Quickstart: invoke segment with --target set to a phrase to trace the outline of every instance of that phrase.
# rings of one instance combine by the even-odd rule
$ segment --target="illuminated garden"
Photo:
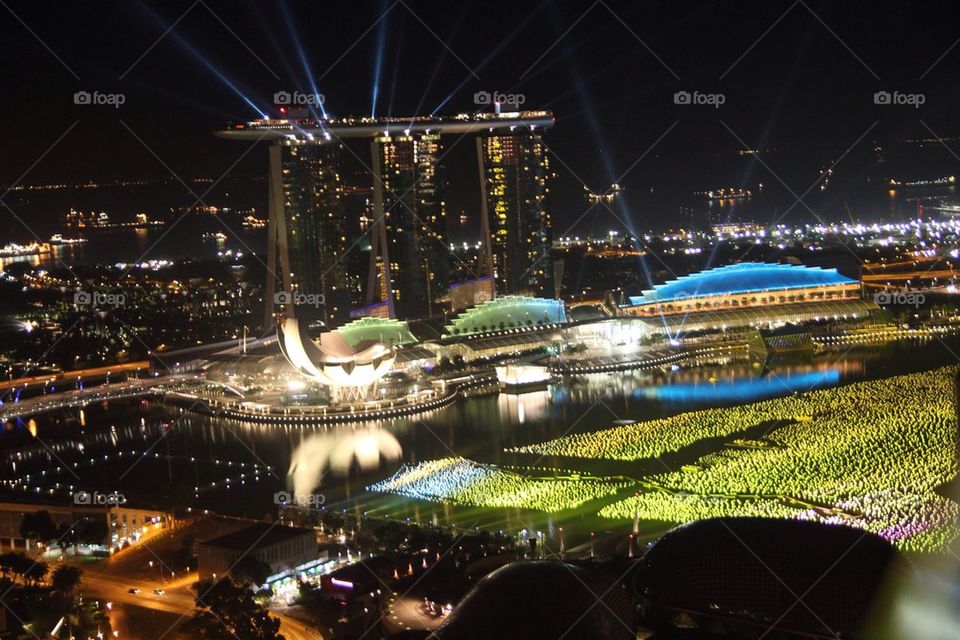
[[[758,516],[807,519],[844,524],[875,532],[908,551],[937,551],[956,538],[957,503],[937,492],[957,476],[957,424],[955,386],[958,367],[947,368],[807,392],[737,407],[703,410],[566,437],[512,450],[521,463],[528,458],[532,467],[511,470],[451,457],[407,467],[370,489],[449,504],[495,508],[504,506],[550,512],[590,513],[603,519],[676,523],[717,516]],[[566,467],[576,467],[578,459],[619,461],[637,465],[638,470],[607,478],[534,466],[560,458]],[[641,471],[639,467],[658,458],[661,471]],[[688,457],[675,464],[679,451]]]
[[[575,508],[597,498],[612,495],[631,484],[623,479],[613,480],[595,478],[572,474],[560,477],[533,478],[489,465],[480,464],[463,458],[452,457],[421,463],[413,467],[405,466],[388,479],[369,487],[372,491],[389,492],[410,497],[452,504],[488,507],[508,507],[552,511],[560,511]]]

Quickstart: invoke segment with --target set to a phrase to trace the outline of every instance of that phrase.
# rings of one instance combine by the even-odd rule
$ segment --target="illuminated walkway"
[[[135,397],[157,392],[157,387],[184,381],[193,378],[189,375],[177,375],[173,376],[130,380],[121,383],[107,384],[84,388],[45,394],[13,402],[4,403],[0,409],[0,420],[4,421],[19,417],[25,417],[51,410],[75,407],[82,407],[92,402],[111,399]]]

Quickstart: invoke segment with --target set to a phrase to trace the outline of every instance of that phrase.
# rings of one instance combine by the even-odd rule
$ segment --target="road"
[[[83,571],[81,590],[85,595],[112,602],[114,606],[121,605],[131,605],[179,615],[186,619],[193,612],[195,599],[192,591],[187,587],[170,588],[162,597],[153,593],[153,589],[167,587],[158,581],[150,581],[131,579],[119,579],[114,575],[97,573],[88,566]],[[322,640],[322,635],[315,629],[306,624],[287,615],[270,612],[282,622],[280,631],[287,640]],[[141,591],[136,594],[129,593],[129,588],[137,588]],[[164,630],[157,630],[160,635]]]
[[[194,377],[185,373],[163,377],[139,379],[133,379],[108,385],[104,384],[82,389],[69,389],[23,399],[17,402],[8,402],[0,408],[0,420],[4,420],[32,415],[55,409],[70,407],[81,407],[92,402],[119,398],[132,397],[148,393],[155,387],[184,381]]]
[[[385,626],[393,633],[404,630],[413,629],[427,629],[432,631],[444,621],[444,617],[427,614],[422,599],[410,596],[400,598],[395,595],[390,598],[387,604],[386,612],[383,619]]]

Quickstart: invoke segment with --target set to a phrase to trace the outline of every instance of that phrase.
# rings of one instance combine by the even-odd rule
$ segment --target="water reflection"
[[[509,465],[520,462],[508,449],[611,426],[621,420],[649,420],[689,410],[749,402],[790,393],[955,364],[951,351],[960,354],[960,340],[948,337],[946,346],[938,341],[821,354],[804,362],[774,363],[766,368],[744,359],[690,369],[616,372],[566,379],[544,391],[515,395],[505,394],[471,398],[428,413],[375,424],[307,427],[254,424],[194,414],[157,402],[115,401],[36,416],[32,427],[27,419],[11,421],[0,433],[0,491],[18,479],[31,474],[29,491],[78,483],[88,490],[120,490],[136,502],[152,500],[256,518],[275,512],[274,493],[287,490],[302,496],[321,484],[329,508],[355,508],[399,516],[487,524],[492,521],[533,526],[532,514],[506,510],[464,514],[446,506],[378,497],[375,505],[363,488],[396,472],[400,465],[458,455],[482,463]],[[543,464],[563,466],[561,460],[546,459]],[[596,473],[612,471],[597,462]]]
[[[674,382],[637,389],[633,395],[675,403],[741,403],[754,402],[790,393],[801,392],[833,386],[840,382],[841,376],[839,369],[830,368],[823,370],[813,370],[797,372],[773,373],[760,377],[713,378],[686,383],[678,383]]]
[[[498,411],[500,419],[507,419],[511,424],[522,425],[528,421],[539,422],[549,415],[551,395],[548,390],[541,391],[519,394],[501,394],[497,397]]]
[[[401,459],[403,449],[395,436],[386,430],[374,428],[349,430],[338,430],[309,436],[293,449],[286,483],[298,500],[305,500],[321,483],[324,476],[329,471],[341,476],[348,475],[355,462],[361,473],[378,468],[382,460],[395,462]]]

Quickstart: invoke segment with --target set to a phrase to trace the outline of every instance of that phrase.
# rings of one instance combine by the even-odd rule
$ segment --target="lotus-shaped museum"
[[[280,319],[278,326],[281,350],[288,361],[302,374],[325,385],[337,387],[359,387],[371,385],[391,370],[395,357],[395,351],[382,343],[370,340],[363,340],[354,345],[349,344],[340,333],[335,331],[322,333],[317,339],[311,337],[297,319],[288,317]]]

